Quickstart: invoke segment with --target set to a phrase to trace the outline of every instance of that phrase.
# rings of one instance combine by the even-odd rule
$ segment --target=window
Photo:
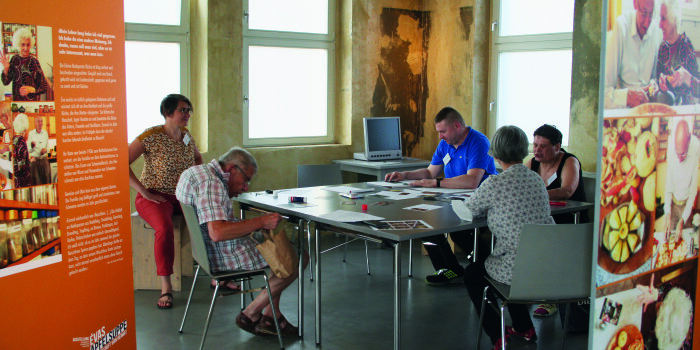
[[[124,0],[124,14],[126,26],[125,58],[126,64],[127,114],[128,141],[130,142],[148,127],[163,124],[164,120],[159,110],[162,98],[171,93],[180,93],[188,96],[189,72],[189,9],[187,0]]]
[[[243,79],[244,107],[244,146],[293,145],[327,143],[333,142],[334,80],[334,1],[322,0],[287,1],[282,0],[244,1]]]
[[[534,0],[530,1],[512,0],[493,1],[492,13],[497,17],[492,22],[492,43],[490,103],[489,131],[492,135],[498,127],[505,125],[515,125],[523,129],[532,142],[532,135],[535,129],[545,123],[554,125],[563,133],[563,144],[568,146],[571,87],[572,37],[574,6],[574,0]],[[532,20],[545,16],[547,20]]]

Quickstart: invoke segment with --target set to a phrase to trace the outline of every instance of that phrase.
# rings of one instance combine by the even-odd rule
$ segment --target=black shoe
[[[440,269],[440,270],[431,275],[426,276],[425,280],[427,284],[432,285],[443,285],[451,283],[459,282],[460,280],[459,278],[463,276],[463,272],[459,274],[449,269]]]

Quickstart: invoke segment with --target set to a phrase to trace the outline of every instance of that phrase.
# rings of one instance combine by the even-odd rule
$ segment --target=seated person
[[[527,167],[539,174],[546,186],[550,200],[573,200],[586,202],[580,162],[574,155],[565,151],[561,146],[562,134],[556,127],[545,124],[535,130],[534,135],[533,149],[534,157],[528,161]],[[542,304],[537,307],[533,315],[538,316],[552,316],[558,309],[556,304]],[[574,213],[569,213],[554,215],[555,222],[559,224],[566,223],[574,223]],[[580,222],[588,222],[588,216],[586,212],[581,212]]]
[[[662,91],[672,90],[674,99],[671,104],[695,104],[700,94],[700,82],[697,61],[694,48],[689,38],[684,32],[680,34],[681,4],[679,0],[662,0],[660,7],[660,27],[663,34],[663,39],[658,50],[656,69],[658,84]]]
[[[179,180],[176,191],[177,198],[181,203],[194,206],[199,219],[213,272],[236,270],[250,270],[264,268],[267,264],[257,249],[255,241],[250,237],[251,233],[260,230],[271,230],[276,228],[281,220],[281,216],[275,212],[242,221],[235,217],[231,199],[248,190],[249,183],[257,171],[257,162],[251,154],[242,148],[234,147],[219,158],[208,163],[191,167],[183,172]],[[241,329],[256,335],[277,334],[272,312],[265,289],[236,318],[236,323]],[[298,276],[298,271],[286,278],[277,277],[272,272],[269,281],[270,289],[282,336],[298,337],[298,329],[285,319],[279,308],[281,294]],[[308,254],[304,253],[304,267],[308,262]]]
[[[520,128],[513,126],[505,126],[498,129],[493,137],[489,153],[495,158],[504,171],[500,174],[491,176],[482,183],[465,203],[475,216],[487,212],[488,225],[496,240],[494,251],[483,261],[477,261],[465,267],[464,282],[472,302],[478,312],[484,312],[483,319],[484,329],[498,350],[505,339],[501,339],[500,326],[500,318],[490,306],[481,311],[481,301],[486,284],[485,275],[502,283],[511,284],[515,258],[522,224],[555,224],[550,214],[549,196],[542,180],[522,163],[524,158],[528,155],[528,138]],[[508,308],[514,327],[506,327],[507,336],[519,336],[528,341],[536,340],[536,334],[526,304],[508,304]]]
[[[471,189],[475,188],[490,175],[496,174],[496,168],[492,157],[488,155],[489,142],[485,135],[467,126],[459,112],[450,107],[444,107],[436,116],[434,120],[436,130],[441,140],[433,156],[431,163],[427,168],[410,171],[389,173],[385,176],[385,181],[420,180],[410,183],[417,186],[428,187],[460,188]],[[444,235],[437,235],[423,239],[424,246],[436,271],[435,273],[426,277],[426,283],[433,285],[441,285],[456,281],[463,275],[463,267],[459,264]],[[465,231],[450,235],[452,240],[466,252],[472,251],[473,241]],[[445,179],[437,178],[444,171]]]

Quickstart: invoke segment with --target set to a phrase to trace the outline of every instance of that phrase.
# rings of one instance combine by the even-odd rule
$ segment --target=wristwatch
[[[436,187],[439,188],[441,187],[441,182],[442,178],[436,178]]]

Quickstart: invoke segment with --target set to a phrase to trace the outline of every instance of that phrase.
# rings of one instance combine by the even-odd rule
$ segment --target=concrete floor
[[[285,349],[393,349],[393,322],[392,249],[381,249],[378,244],[368,243],[372,274],[367,276],[365,267],[364,246],[360,241],[349,244],[347,263],[342,262],[343,249],[337,249],[322,255],[323,300],[322,315],[322,345],[315,345],[314,320],[314,282],[309,282],[308,270],[305,272],[304,339],[284,339]],[[402,281],[402,349],[476,349],[478,317],[461,283],[438,287],[429,286],[423,281],[426,275],[433,272],[429,259],[420,255],[420,244],[414,244],[414,278],[406,278],[408,267],[408,244],[403,244]],[[137,345],[139,350],[198,349],[207,310],[213,290],[207,287],[211,279],[204,277],[198,279],[192,304],[183,333],[178,332],[192,279],[187,277],[183,282],[183,291],[174,293],[174,307],[169,310],[158,310],[155,304],[160,291],[144,290],[135,291]],[[217,299],[204,349],[271,349],[279,347],[276,337],[258,337],[240,330],[233,321],[240,310],[240,299],[237,295]],[[562,334],[559,316],[533,319],[539,339],[535,345],[516,340],[509,342],[508,350],[558,349]],[[282,296],[282,312],[293,324],[297,324],[297,287],[295,282]],[[566,349],[581,350],[588,349],[587,334],[568,334]],[[345,239],[325,234],[322,240],[323,246],[330,246]],[[484,332],[480,348],[491,350],[492,346]],[[460,255],[459,259],[466,265],[466,256]]]

